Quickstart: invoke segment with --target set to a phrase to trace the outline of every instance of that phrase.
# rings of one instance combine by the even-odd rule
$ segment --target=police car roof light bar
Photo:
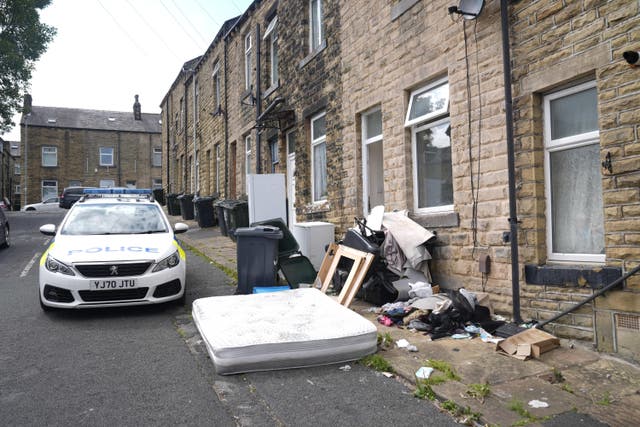
[[[147,196],[152,194],[152,189],[141,189],[119,188],[98,188],[92,189],[86,188],[88,189],[84,189],[84,194],[102,195],[109,194],[114,194],[137,195],[147,195]]]

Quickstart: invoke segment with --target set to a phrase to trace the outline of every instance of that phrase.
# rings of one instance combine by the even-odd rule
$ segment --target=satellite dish
[[[484,0],[460,0],[460,2],[456,12],[457,13],[462,15],[464,19],[471,20],[476,19],[480,14],[483,8],[484,4]]]

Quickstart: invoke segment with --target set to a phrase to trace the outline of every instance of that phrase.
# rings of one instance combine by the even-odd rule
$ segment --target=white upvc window
[[[221,94],[220,77],[220,65],[217,61],[214,66],[212,75],[213,85],[214,109],[219,110],[221,103],[221,99],[220,92]]]
[[[14,166],[14,175],[20,175],[21,173],[21,165],[19,163],[15,163]]]
[[[245,90],[251,90],[251,73],[252,63],[251,59],[252,49],[252,36],[250,32],[245,36],[244,42],[245,52],[244,57],[245,55],[245,69],[244,67],[245,75]]]
[[[222,163],[221,148],[219,143],[215,147],[215,172],[216,183],[215,185],[216,191],[219,195],[221,189],[222,171]]]
[[[316,52],[321,46],[324,39],[323,16],[322,0],[309,0],[309,20],[310,24],[309,35],[310,39],[309,40],[310,52]]]
[[[17,184],[18,185],[15,185],[14,193],[17,194],[21,194],[21,185]]]
[[[594,82],[589,82],[544,96],[544,115],[545,177],[547,252],[549,261],[582,262],[604,263],[605,259],[603,204],[597,101],[597,90]]]
[[[363,188],[363,212],[366,216],[373,207],[384,204],[384,171],[383,158],[384,158],[383,149],[382,112],[380,107],[376,107],[362,114],[362,166]]]
[[[199,99],[199,87],[198,80],[197,77],[194,81],[194,119],[195,123],[198,123],[199,119],[199,108],[200,110],[199,104],[200,100]]]
[[[153,154],[152,165],[156,167],[161,167],[162,165],[162,148],[154,147],[153,150]]]
[[[44,146],[46,147],[42,147],[42,167],[57,167],[57,147],[48,147]]]
[[[50,198],[54,198],[58,196],[58,182],[55,180],[42,180],[42,201],[46,200]]]
[[[265,32],[263,39],[267,41],[269,49],[269,67],[270,83],[270,87],[274,87],[278,85],[279,74],[278,73],[278,57],[277,38],[278,40],[277,31],[277,16],[274,16],[269,23]]]
[[[279,162],[278,141],[277,135],[268,140],[269,147],[270,151],[271,165],[271,173],[275,173],[276,171],[277,166]]]
[[[448,212],[453,210],[453,187],[449,108],[449,86],[447,80],[442,79],[412,92],[404,126],[411,127],[412,135],[412,152],[414,208],[415,212],[429,213]]]
[[[322,201],[327,199],[327,172],[326,139],[326,112],[321,112],[311,118],[310,124],[311,130],[311,140],[312,186],[312,201],[317,202]]]
[[[153,178],[152,181],[152,188],[155,189],[162,189],[162,179],[160,178]]]
[[[100,189],[101,188],[111,188],[115,187],[115,181],[111,179],[101,179],[99,182]]]
[[[247,175],[252,173],[252,156],[251,137],[252,136],[249,135],[245,136],[245,170]]]
[[[111,147],[100,147],[99,150],[99,162],[100,166],[113,166],[114,164],[114,149]]]

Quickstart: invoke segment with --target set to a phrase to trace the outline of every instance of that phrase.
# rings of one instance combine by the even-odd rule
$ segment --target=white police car
[[[138,305],[160,303],[175,300],[184,301],[186,268],[186,256],[174,235],[189,230],[186,224],[178,223],[172,228],[160,205],[154,200],[150,190],[130,189],[87,189],[84,196],[70,209],[58,228],[53,224],[44,225],[39,229],[43,234],[54,236],[48,248],[40,259],[39,282],[40,304],[44,310],[55,308],[75,308]]]

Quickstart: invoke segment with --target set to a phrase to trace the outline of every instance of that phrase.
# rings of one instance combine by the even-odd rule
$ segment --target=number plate
[[[117,290],[122,289],[135,288],[136,284],[135,279],[115,279],[111,280],[90,280],[89,290]]]

